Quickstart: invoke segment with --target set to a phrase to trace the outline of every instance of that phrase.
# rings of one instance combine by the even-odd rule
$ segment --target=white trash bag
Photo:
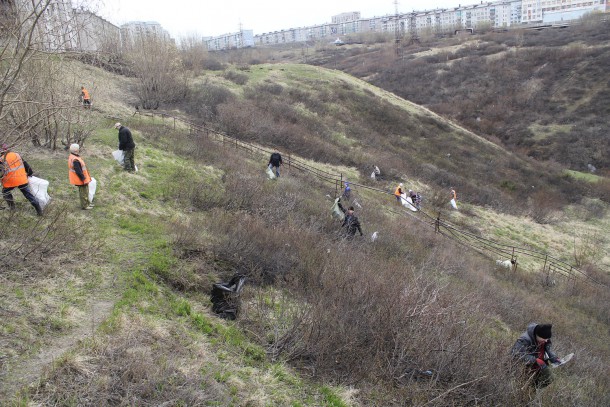
[[[95,178],[91,177],[91,180],[89,184],[88,183],[89,189],[89,202],[92,203],[96,192],[97,186],[97,182]]]
[[[276,175],[272,169],[271,165],[270,167],[269,165],[266,170],[266,173],[269,179],[271,179],[271,180],[276,178]]]
[[[115,150],[117,151],[113,151],[112,154],[113,158],[121,165],[124,165],[124,151],[120,150]]]
[[[49,182],[43,179],[36,177],[32,176],[28,177],[28,181],[29,187],[32,193],[36,198],[42,209],[43,209],[47,206],[51,199],[48,193]]]
[[[411,198],[406,196],[406,193],[402,193],[404,194],[401,194],[401,201],[402,205],[406,207],[412,211],[417,211],[417,208],[414,206],[412,201]]]
[[[455,199],[451,199],[450,203],[452,207],[452,208],[457,210],[458,209]]]
[[[332,207],[331,208],[331,217],[335,217],[342,221],[343,220],[345,216],[343,212],[339,207],[338,205],[340,198],[336,198]]]

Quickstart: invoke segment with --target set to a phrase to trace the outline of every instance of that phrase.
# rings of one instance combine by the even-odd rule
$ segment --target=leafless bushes
[[[224,77],[229,80],[237,84],[242,85],[246,84],[249,78],[246,74],[233,70],[228,70],[224,73]]]
[[[139,38],[126,54],[126,58],[130,61],[132,68],[138,79],[138,83],[135,90],[143,109],[156,109],[163,103],[175,102],[185,97],[186,93],[186,77],[179,60],[178,52],[173,43],[160,37],[154,37]]]
[[[13,277],[23,278],[37,276],[46,271],[52,271],[53,267],[48,267],[48,262],[70,261],[74,252],[82,253],[81,261],[93,255],[100,249],[100,243],[91,241],[89,234],[89,224],[81,222],[76,228],[75,221],[68,218],[65,206],[54,207],[53,203],[47,208],[45,216],[34,220],[27,217],[19,216],[19,213],[6,213],[9,211],[3,211],[0,226],[0,262],[3,266],[0,270],[0,275],[6,275],[10,273]]]
[[[556,219],[556,214],[561,206],[561,196],[550,191],[546,190],[542,190],[533,194],[529,202],[529,214],[537,223],[544,224],[550,223]]]
[[[2,7],[12,12],[3,11],[2,23],[0,25],[0,75],[4,78],[0,86],[0,129],[3,133],[4,141],[11,145],[19,144],[29,139],[36,145],[41,145],[54,149],[58,146],[58,141],[68,144],[74,141],[83,143],[90,131],[87,120],[76,111],[82,109],[78,102],[78,84],[70,84],[66,82],[62,56],[50,54],[44,51],[68,48],[75,29],[70,21],[62,21],[63,16],[58,4],[57,13],[49,13],[51,0],[41,0],[27,5],[27,2],[3,2]]]

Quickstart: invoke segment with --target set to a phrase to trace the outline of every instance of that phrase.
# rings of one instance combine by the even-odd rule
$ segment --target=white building
[[[252,47],[255,45],[254,40],[253,30],[241,30],[241,31],[234,33],[219,35],[221,36],[207,37],[203,38],[204,43],[206,43],[208,50],[215,51],[230,49]]]
[[[74,9],[73,12],[75,25],[77,29],[76,40],[76,46],[79,51],[83,51],[96,52],[100,51],[112,53],[119,53],[121,43],[120,38],[120,28],[90,11],[82,9]]]
[[[575,20],[590,12],[607,12],[608,2],[604,0],[522,0],[522,21],[526,23],[552,23],[564,21]]]
[[[366,32],[380,32],[392,35],[397,31],[407,34],[413,31],[417,33],[429,32],[433,33],[450,32],[465,28],[474,30],[487,28],[499,29],[531,24],[551,23],[577,19],[590,12],[607,12],[610,8],[610,0],[497,0],[449,8],[429,10],[367,18],[361,18],[358,12],[343,13],[332,17],[330,23],[266,33],[254,36],[254,42],[259,45],[281,44],[311,40],[334,40],[338,35]]]
[[[361,16],[360,12],[349,12],[345,13],[342,13],[331,17],[331,21],[333,24],[337,24],[359,20],[360,20]]]
[[[170,41],[171,39],[169,34],[158,22],[152,21],[145,22],[143,21],[134,21],[124,24],[120,27],[121,43],[123,49],[128,49],[134,46],[137,41],[141,41],[153,38]]]

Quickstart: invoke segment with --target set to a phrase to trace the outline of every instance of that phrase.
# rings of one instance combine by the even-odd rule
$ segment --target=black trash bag
[[[240,306],[240,294],[246,279],[243,275],[237,274],[227,283],[214,283],[211,292],[212,310],[222,318],[232,320],[236,320]]]

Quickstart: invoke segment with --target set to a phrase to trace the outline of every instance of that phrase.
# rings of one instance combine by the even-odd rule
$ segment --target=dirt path
[[[113,308],[114,302],[106,300],[99,300],[88,304],[87,311],[81,320],[77,322],[77,326],[69,332],[64,335],[51,339],[49,343],[35,355],[21,360],[13,366],[10,366],[7,373],[7,378],[0,383],[0,399],[4,400],[11,399],[23,388],[36,383],[41,377],[47,367],[52,365],[52,363],[77,344],[81,340],[92,337],[99,326],[110,314]]]

